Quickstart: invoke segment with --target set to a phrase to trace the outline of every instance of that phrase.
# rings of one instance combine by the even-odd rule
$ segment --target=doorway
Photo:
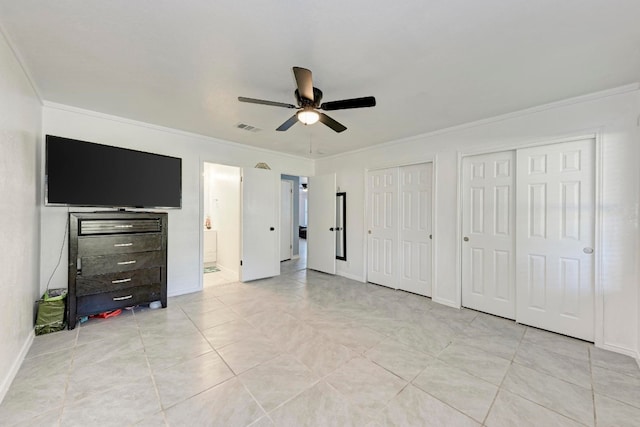
[[[464,306],[515,320],[521,323],[594,342],[595,295],[593,254],[595,230],[595,143],[593,139],[580,140],[466,157],[462,158],[462,285],[462,302]]]
[[[241,169],[237,167],[204,162],[203,209],[204,226],[203,235],[203,287],[217,286],[239,281],[240,246],[240,181]]]
[[[281,174],[281,180],[282,190],[281,205],[281,274],[307,269],[307,211],[308,177],[283,174]],[[287,253],[286,243],[282,240],[288,240],[291,247],[288,260],[282,253]],[[286,188],[290,185],[291,191],[289,194],[290,200],[290,208],[286,199]],[[290,221],[285,220],[286,212],[290,212]]]

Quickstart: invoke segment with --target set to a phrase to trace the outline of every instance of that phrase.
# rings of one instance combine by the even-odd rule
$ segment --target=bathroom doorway
[[[240,184],[241,169],[237,167],[204,162],[203,209],[203,284],[204,288],[236,282],[239,280],[240,250],[240,204],[241,193]]]

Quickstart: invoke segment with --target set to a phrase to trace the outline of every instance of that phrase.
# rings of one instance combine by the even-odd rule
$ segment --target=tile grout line
[[[606,371],[616,375],[620,375],[626,378],[635,379],[640,379],[640,376],[636,376],[631,374],[613,369],[604,366],[600,366],[596,364],[590,363],[590,369],[592,377],[592,387],[595,400],[595,394],[596,394],[594,385],[595,383],[593,375],[593,368]],[[615,401],[624,405],[629,406],[636,409],[640,409],[640,403],[637,405],[632,404],[610,395],[602,393],[599,393],[608,399]],[[589,349],[589,359],[592,363],[591,352]],[[598,349],[594,345],[593,349]],[[595,402],[594,407],[595,409]]]
[[[72,348],[73,354],[71,362],[68,368],[66,377],[64,391],[60,413],[58,417],[58,426],[61,426],[63,417],[67,402],[68,394],[68,390],[71,376],[75,362],[76,352],[78,344],[79,333],[80,329],[79,323],[75,332],[75,336]]]
[[[584,423],[569,416],[561,413],[553,409],[546,406],[518,393],[514,392],[504,389],[504,391],[511,393],[525,400],[543,408],[556,414],[562,417],[570,420],[586,427]],[[530,327],[526,325],[526,329],[521,340],[520,341],[518,347],[511,362],[510,367],[514,364],[520,366],[525,366],[515,362],[515,358],[518,350],[523,341],[527,341],[524,338],[526,332]],[[572,386],[581,388],[586,389],[586,388],[580,385],[573,383],[562,378],[557,378],[558,380],[568,384]],[[539,371],[533,368],[528,368],[539,374],[550,375]],[[506,373],[499,388],[499,391],[502,390],[503,383],[506,378]],[[590,371],[592,369],[589,367]],[[594,408],[595,411],[595,405]]]
[[[526,334],[528,327],[526,325],[515,351],[510,361],[509,366],[498,387],[496,394],[493,399],[482,422],[482,425],[486,425],[487,420],[495,404],[495,402],[498,396],[503,389],[504,382],[513,364],[522,343]]]
[[[416,386],[414,382],[419,376],[424,374],[432,364],[428,365],[420,370],[411,380],[407,381],[391,370],[386,368],[377,362],[369,358],[367,352],[375,348],[382,343],[393,338],[393,331],[387,333],[383,332],[389,328],[381,328],[377,327],[373,324],[367,325],[368,320],[372,314],[370,310],[378,310],[378,303],[366,295],[372,295],[371,290],[353,286],[348,286],[348,288],[341,288],[351,284],[349,283],[336,282],[331,285],[337,285],[328,287],[321,284],[316,287],[311,283],[302,284],[308,289],[314,288],[318,292],[308,293],[304,296],[304,290],[292,289],[290,296],[286,291],[288,287],[279,282],[269,282],[262,288],[266,290],[273,290],[272,295],[274,296],[273,303],[273,309],[280,313],[285,314],[296,320],[297,323],[302,323],[308,326],[320,334],[325,330],[324,336],[334,342],[331,333],[329,329],[324,328],[325,323],[318,323],[313,320],[316,316],[309,317],[305,314],[313,305],[313,310],[317,312],[317,319],[326,319],[338,322],[337,317],[343,316],[347,316],[348,320],[355,326],[362,327],[366,327],[373,331],[381,337],[381,341],[370,347],[368,344],[364,345],[359,344],[363,341],[356,336],[356,339],[349,341],[354,344],[358,344],[358,348],[367,348],[360,351],[355,351],[351,350],[350,357],[348,360],[340,362],[335,369],[321,377],[318,375],[311,385],[304,385],[304,389],[293,396],[280,403],[269,412],[267,412],[248,389],[246,385],[239,379],[240,375],[235,373],[211,342],[206,338],[205,333],[209,328],[201,330],[193,321],[193,320],[187,313],[187,304],[195,303],[194,308],[197,308],[197,301],[204,299],[214,298],[224,306],[231,309],[237,315],[239,320],[247,322],[245,315],[241,314],[242,309],[237,312],[233,309],[234,305],[230,306],[220,300],[220,296],[213,296],[209,293],[205,295],[201,293],[198,300],[192,298],[190,302],[185,300],[183,305],[176,302],[178,310],[176,314],[184,315],[185,319],[189,319],[189,322],[185,322],[184,327],[195,327],[199,334],[197,336],[206,341],[201,344],[209,344],[203,346],[202,349],[212,349],[222,361],[232,375],[225,380],[193,395],[169,407],[164,408],[160,399],[160,394],[153,370],[151,369],[150,356],[153,353],[147,353],[147,346],[142,336],[145,329],[143,325],[147,324],[141,321],[147,313],[144,311],[134,312],[132,316],[135,323],[136,330],[136,334],[142,341],[142,350],[145,354],[145,362],[150,373],[154,388],[159,404],[161,413],[165,423],[168,424],[168,419],[166,410],[182,403],[194,397],[227,383],[232,380],[240,381],[244,389],[262,411],[262,415],[257,419],[251,422],[253,426],[263,417],[263,421],[269,422],[274,420],[273,415],[275,411],[287,405],[321,383],[327,384],[332,391],[336,389],[325,380],[330,377],[335,371],[339,369],[355,357],[364,359],[370,362],[374,365],[382,368],[385,372],[390,373],[395,377],[400,378],[405,384],[397,391],[393,397],[384,400],[381,409],[369,411],[370,414],[376,414],[376,418],[373,419],[374,423],[384,422],[384,420],[380,421],[381,417],[386,409],[391,407],[391,403],[404,391],[411,385],[416,388],[415,390],[432,397],[435,401],[452,409],[463,416],[471,420],[477,421],[473,418],[436,397],[430,393]],[[514,352],[509,359],[497,355],[490,351],[486,352],[504,359],[508,360],[506,371],[497,387],[496,393],[488,406],[487,412],[483,419],[482,424],[486,425],[488,419],[494,419],[490,417],[493,410],[497,410],[495,406],[499,393],[512,393],[505,388],[506,380],[511,369],[517,366],[527,366],[522,364],[524,361],[514,362],[518,355],[523,355],[528,351],[528,346],[522,347],[522,344],[530,343],[543,346],[541,348],[546,349],[545,345],[536,343],[531,341],[531,337],[528,333],[531,328],[525,326],[524,330],[518,340]],[[75,370],[81,367],[84,373],[84,364],[79,362],[85,359],[84,355],[84,351],[77,352],[80,335],[81,331],[79,327],[69,341],[67,345],[71,344],[73,353],[67,371],[64,384],[64,393],[62,401],[62,406],[58,415],[57,425],[62,424],[63,416],[66,412],[65,407],[68,405],[73,406],[73,401],[71,400],[70,387],[70,380]],[[594,364],[599,362],[597,355],[590,346],[588,350],[587,360],[590,378],[591,394],[591,399],[593,407],[593,422],[597,424],[599,414],[596,410],[595,404],[596,398],[595,382],[594,375],[598,372],[604,372],[609,369],[608,367],[601,367]],[[429,352],[428,356],[434,360],[439,360],[449,366],[454,366],[449,364],[443,360],[437,359],[437,357],[444,357],[443,352],[457,344],[462,344],[464,337],[461,331],[454,331],[464,325],[469,326],[478,316],[468,321],[458,322],[461,318],[453,312],[451,318],[452,322],[455,321],[455,328],[452,329],[453,333],[448,340],[445,347],[440,350],[434,358]],[[569,420],[574,421],[569,415],[565,415],[521,395],[517,392],[513,392],[516,397],[523,399],[522,402],[530,402],[531,405],[535,405],[545,409],[556,415],[569,422]],[[269,339],[274,343],[282,342],[284,343],[296,341],[300,341],[293,338],[303,337],[307,334],[276,333],[276,337],[284,339],[275,340]],[[291,350],[283,349],[284,353],[279,353],[277,357],[283,355],[287,355],[297,361],[315,375],[315,371],[311,367],[306,365],[298,356],[292,353],[295,349]],[[396,315],[403,314],[394,309],[387,312],[376,312],[376,315],[383,316],[389,319],[397,319]],[[341,305],[335,310],[331,310],[332,304],[339,300],[338,295],[341,295],[346,305]],[[230,300],[237,301],[241,301],[247,295],[244,292],[240,293],[229,293],[238,297],[230,297]],[[402,323],[415,323],[419,318],[408,317],[404,316]],[[533,373],[540,375],[554,376],[554,375],[531,368]],[[536,366],[545,367],[544,363],[549,361],[546,359],[541,359],[536,362]],[[560,380],[577,387],[582,387],[570,381],[565,380],[560,377],[556,377]],[[514,347],[515,340],[507,340],[505,345],[509,344],[510,349]],[[624,376],[634,376],[625,372],[619,372],[616,370],[610,370],[610,372],[619,373]],[[556,352],[552,350],[548,350],[548,357],[555,357]],[[263,361],[249,369],[253,369],[274,359],[269,359],[269,361]],[[497,333],[501,330],[500,325],[496,324],[497,327],[490,329]],[[244,309],[247,314],[251,314],[251,305],[247,305],[247,309]],[[347,400],[349,408],[358,409],[357,407],[352,405],[350,400]],[[469,372],[462,370],[470,376],[483,379]],[[308,301],[309,305],[300,306],[300,302]],[[443,316],[441,320],[446,321],[446,312],[442,311]],[[582,400],[583,404],[588,402],[588,395],[583,396],[587,398]],[[91,329],[89,335],[82,334],[83,336],[94,337]],[[89,344],[94,345],[94,340],[89,343],[83,343],[82,347]],[[396,349],[395,353],[390,354],[401,354],[401,349]],[[493,348],[497,351],[501,349],[500,345],[497,347],[487,347]],[[166,327],[160,332],[163,336],[162,331],[166,332],[170,329]],[[626,405],[630,404],[622,402],[617,399],[611,399]],[[211,327],[216,327],[225,325],[231,321]],[[580,414],[581,417],[587,414],[583,410]],[[532,395],[537,399],[541,401],[547,401],[544,399],[540,400],[536,395]],[[308,323],[304,319],[312,320],[312,323]],[[158,422],[160,419],[160,413],[156,412],[158,416]],[[205,354],[214,354],[207,350]],[[345,396],[336,390],[339,396]],[[40,412],[36,416],[41,416],[44,412]],[[557,353],[560,356],[567,357],[561,353]],[[207,312],[213,315],[216,311]],[[611,364],[611,366],[618,366],[622,367],[623,365],[615,365]],[[321,326],[311,326],[316,323]],[[334,341],[338,345],[344,346],[344,345]],[[188,360],[194,359],[194,357],[190,356]],[[292,338],[287,342],[286,337]],[[403,370],[395,369],[399,372],[403,372]],[[560,410],[564,410],[565,406],[562,406]],[[288,406],[284,411],[288,413]],[[364,340],[365,344],[371,341]],[[393,328],[400,327],[395,324]],[[586,422],[588,421],[578,421],[578,423]],[[308,338],[305,342],[314,338]],[[561,345],[559,349],[565,349]],[[325,414],[325,412],[319,412],[319,414]],[[334,362],[329,361],[332,366]],[[540,411],[541,416],[545,414]],[[369,309],[368,314],[363,312],[363,309],[366,313]],[[201,353],[198,357],[204,356]],[[362,311],[364,315],[359,315]],[[253,324],[248,323],[253,328]],[[384,359],[380,359],[382,364]],[[75,374],[74,378],[79,377]],[[254,289],[260,289],[260,286]],[[428,328],[428,325],[422,326]],[[599,371],[601,368],[605,371]],[[575,413],[569,410],[569,413]],[[326,294],[326,298],[322,296]],[[294,313],[298,313],[299,317]],[[441,342],[439,339],[435,341]],[[608,363],[612,362],[604,360]],[[324,362],[322,366],[326,366]],[[553,368],[550,372],[554,372]],[[483,380],[491,384],[493,383]],[[549,404],[554,405],[550,401]],[[572,348],[568,347],[569,351]],[[83,374],[82,378],[86,377]],[[629,406],[634,408],[634,405]],[[571,407],[576,409],[576,406]],[[233,332],[231,327],[231,334]],[[523,351],[523,353],[518,352]],[[437,391],[437,389],[432,390]]]
[[[132,310],[132,314],[135,322],[137,331],[143,346],[143,351],[145,359],[149,373],[154,389],[158,403],[165,425],[169,425],[166,418],[165,409],[162,403],[158,387],[156,382],[155,375],[148,358],[147,349],[136,315],[135,310]],[[137,421],[139,422],[145,419],[143,419]]]
[[[145,359],[151,375],[154,386],[165,424],[169,425],[166,415],[166,410],[174,407],[190,399],[238,377],[233,370],[228,366],[224,360],[202,334],[202,332],[193,322],[183,309],[181,305],[177,303],[180,309],[189,320],[212,349],[225,364],[233,376],[193,395],[178,401],[169,406],[165,407],[162,403],[158,387],[155,379],[155,375],[148,359],[146,352],[146,347],[144,344],[144,340],[141,335],[139,325],[138,325],[138,331],[142,340],[145,354]],[[195,358],[201,357],[209,352],[204,353],[196,356]]]
[[[322,378],[318,378],[306,388],[297,393],[293,396],[285,400],[279,404],[270,411],[266,411],[262,405],[258,401],[253,394],[248,389],[244,383],[240,380],[241,383],[244,387],[263,410],[268,418],[273,422],[270,414],[271,414],[278,409],[284,406],[312,388],[324,380]],[[309,371],[313,373],[310,369]]]
[[[593,426],[597,427],[598,424],[597,419],[597,415],[595,397],[595,390],[594,383],[593,368],[592,361],[591,348],[589,348],[588,351],[588,355],[589,369],[591,384],[591,395],[593,407]]]
[[[408,386],[410,385],[416,388],[442,404],[448,407],[475,422],[476,420],[467,414],[463,412],[459,409],[444,401],[439,398],[428,391],[423,389],[418,386],[414,384],[414,381],[430,367],[428,365],[418,372],[418,374],[406,385]],[[437,355],[433,356],[429,354],[426,354],[433,360],[440,361]],[[417,349],[411,347],[412,349],[417,351]],[[437,354],[439,355],[442,351]],[[427,353],[421,352],[425,354]]]
[[[229,365],[227,362],[212,344],[208,340],[201,329],[196,325],[188,314],[184,310],[182,306],[180,306],[180,310],[182,311],[192,324],[197,330],[200,335],[207,343],[211,348],[214,353],[218,356],[233,375],[235,377],[239,376],[235,372]],[[229,323],[228,321],[224,323]],[[215,325],[218,326],[220,325]]]
[[[273,421],[269,414],[265,409],[250,391],[239,377],[241,373],[247,372],[263,364],[273,360],[284,353],[279,353],[274,357],[260,363],[240,373],[236,373],[213,345],[208,340],[201,329],[196,325],[188,314],[184,310],[182,306],[180,306],[181,311],[184,313],[212,349],[218,356],[233,375],[233,377],[224,381],[196,394],[196,396],[233,379],[234,379],[240,382],[240,383],[254,401],[261,409],[269,420],[273,423]],[[255,328],[255,326],[246,320],[244,316],[237,312],[229,305],[215,296],[215,298],[238,315],[244,321]],[[263,417],[261,417],[249,424],[251,425],[257,421]],[[292,398],[278,406],[282,406]],[[222,324],[230,323],[228,321]],[[221,326],[220,324],[213,327]],[[296,397],[303,392],[293,397]],[[193,395],[189,398],[195,397]],[[227,345],[233,344],[231,343]]]
[[[474,418],[448,403],[442,400],[428,391],[421,388],[413,383],[413,380],[408,383],[412,386],[423,392],[432,398],[436,400],[442,404],[448,407],[475,422],[478,422]],[[428,367],[427,365],[414,379],[421,375]]]

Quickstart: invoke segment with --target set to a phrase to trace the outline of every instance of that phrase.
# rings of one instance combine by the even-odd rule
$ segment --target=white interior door
[[[262,278],[275,276],[280,274],[280,259],[279,232],[277,228],[279,221],[280,193],[279,176],[270,170],[244,168],[242,172],[242,214],[241,281],[245,282]]]
[[[511,319],[516,319],[515,286],[514,278],[515,270],[514,188],[515,156],[514,151],[507,151],[463,158],[462,173],[462,230],[463,234],[462,253],[462,304],[466,307]]]
[[[369,210],[368,217],[368,264],[367,281],[390,287],[397,288],[397,247],[398,231],[397,226],[398,168],[390,168],[382,170],[370,171],[368,175]]]
[[[594,291],[593,268],[594,228],[594,140],[585,140],[517,150],[517,200],[516,215],[518,219],[516,240],[517,256],[516,274],[517,280],[517,320],[522,323],[590,341],[594,340]]]
[[[280,260],[283,261],[292,259],[293,231],[293,181],[289,180],[281,180],[281,190],[280,229]]]
[[[399,196],[400,200],[399,229],[399,271],[398,288],[410,292],[431,297],[432,254],[432,163],[399,167]]]
[[[308,203],[307,254],[307,268],[335,275],[336,269],[336,179],[335,174],[310,177],[308,179],[308,189],[307,193]]]

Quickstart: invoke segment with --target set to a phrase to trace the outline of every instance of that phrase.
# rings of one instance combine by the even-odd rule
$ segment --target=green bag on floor
[[[41,335],[62,330],[66,327],[65,316],[67,289],[51,289],[46,291],[41,300],[38,301],[38,309],[35,330],[35,335]]]

